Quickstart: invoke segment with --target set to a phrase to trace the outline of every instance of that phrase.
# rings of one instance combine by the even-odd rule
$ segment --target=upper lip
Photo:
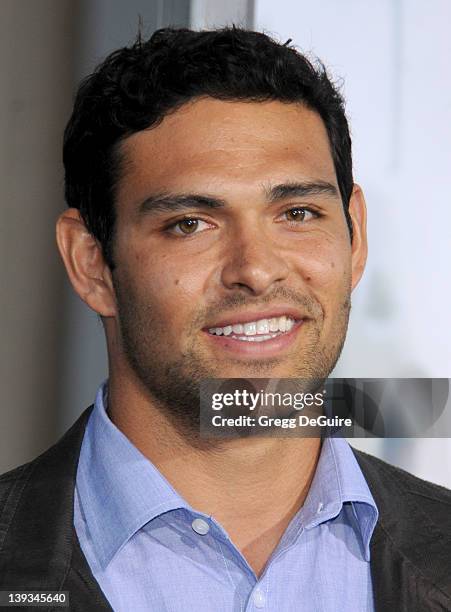
[[[239,324],[243,324],[264,319],[269,319],[284,316],[284,315],[295,320],[299,320],[307,317],[297,309],[290,306],[280,306],[265,310],[239,312],[227,315],[211,324],[207,325],[204,329],[208,329],[221,327],[225,327],[229,325]]]

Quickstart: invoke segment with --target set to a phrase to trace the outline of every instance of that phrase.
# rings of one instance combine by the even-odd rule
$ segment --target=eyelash
[[[306,206],[296,206],[298,207],[293,207],[286,210],[283,214],[285,215],[290,212],[295,211],[303,211],[304,213],[308,213],[312,214],[313,218],[319,218],[323,216],[322,214],[318,212],[318,211]],[[290,225],[292,226],[301,224],[305,223],[303,218],[301,222],[293,220],[287,220]]]
[[[208,224],[208,222],[203,220],[199,217],[191,216],[187,216],[174,222],[164,228],[165,232],[175,235],[178,237],[188,237],[202,232],[195,231],[191,234],[187,233],[187,234],[182,233],[176,234],[174,231],[177,226],[181,223],[187,221],[200,221]],[[319,218],[323,216],[322,214],[315,210],[309,207],[305,206],[298,206],[296,207],[292,207],[284,211],[281,215],[285,215],[293,211],[302,211],[305,213],[309,213],[313,215],[313,218]],[[304,220],[300,221],[292,220],[287,220],[288,224],[292,226],[300,225],[304,223]]]

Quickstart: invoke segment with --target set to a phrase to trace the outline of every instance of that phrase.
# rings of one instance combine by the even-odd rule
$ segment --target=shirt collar
[[[350,446],[344,438],[338,437],[328,437],[324,439],[316,470],[306,499],[300,514],[301,522],[307,530],[338,516],[346,503],[350,503],[354,519],[352,523],[361,540],[365,560],[370,561],[370,543],[373,532],[378,519],[378,510],[374,499]]]
[[[104,570],[115,555],[130,538],[148,522],[165,512],[179,508],[191,509],[189,505],[172,487],[151,461],[146,458],[111,421],[105,410],[107,395],[107,380],[98,389],[94,407],[87,425],[82,445],[76,480],[76,484],[84,516],[99,562]]]
[[[173,488],[151,461],[144,456],[113,423],[108,416],[105,409],[107,398],[107,380],[98,389],[93,411],[86,428],[80,455],[76,483],[84,517],[100,564],[104,570],[115,555],[129,539],[147,523],[163,513],[180,508],[192,511],[191,507]],[[348,443],[343,438],[329,437],[324,440],[314,477],[308,494],[299,516],[304,527],[309,529],[334,518],[340,513],[345,503],[351,502],[354,519],[354,527],[361,538],[365,560],[369,561],[371,537],[378,518],[378,510],[362,472]]]

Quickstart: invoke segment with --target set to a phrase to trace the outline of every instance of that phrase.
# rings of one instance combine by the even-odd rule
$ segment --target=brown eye
[[[306,207],[296,207],[286,210],[283,214],[284,220],[289,222],[288,223],[292,226],[302,225],[307,222],[316,218],[322,217],[320,214]]]
[[[286,210],[287,220],[290,221],[301,221],[305,220],[306,210],[302,208],[295,208],[287,211]]]
[[[183,234],[191,234],[195,232],[199,225],[199,220],[195,219],[191,219],[189,218],[178,222],[177,225]]]
[[[196,235],[202,233],[208,229],[212,229],[212,225],[205,221],[201,219],[193,217],[186,217],[169,225],[164,231],[170,234],[175,235],[179,237],[186,237],[192,235]]]

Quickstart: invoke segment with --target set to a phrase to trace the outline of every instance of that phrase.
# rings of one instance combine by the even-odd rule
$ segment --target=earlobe
[[[56,238],[59,250],[72,286],[81,299],[91,308],[100,315],[104,317],[111,317],[116,315],[116,306],[110,271],[104,259],[101,247],[99,243],[86,227],[78,210],[74,208],[69,208],[61,214],[57,221],[56,228]]]
[[[355,184],[354,185],[349,205],[349,214],[351,218],[353,227],[352,254],[352,290],[356,287],[362,276],[366,263],[368,246],[367,241],[366,221],[367,217],[365,200],[362,190],[359,185]]]

